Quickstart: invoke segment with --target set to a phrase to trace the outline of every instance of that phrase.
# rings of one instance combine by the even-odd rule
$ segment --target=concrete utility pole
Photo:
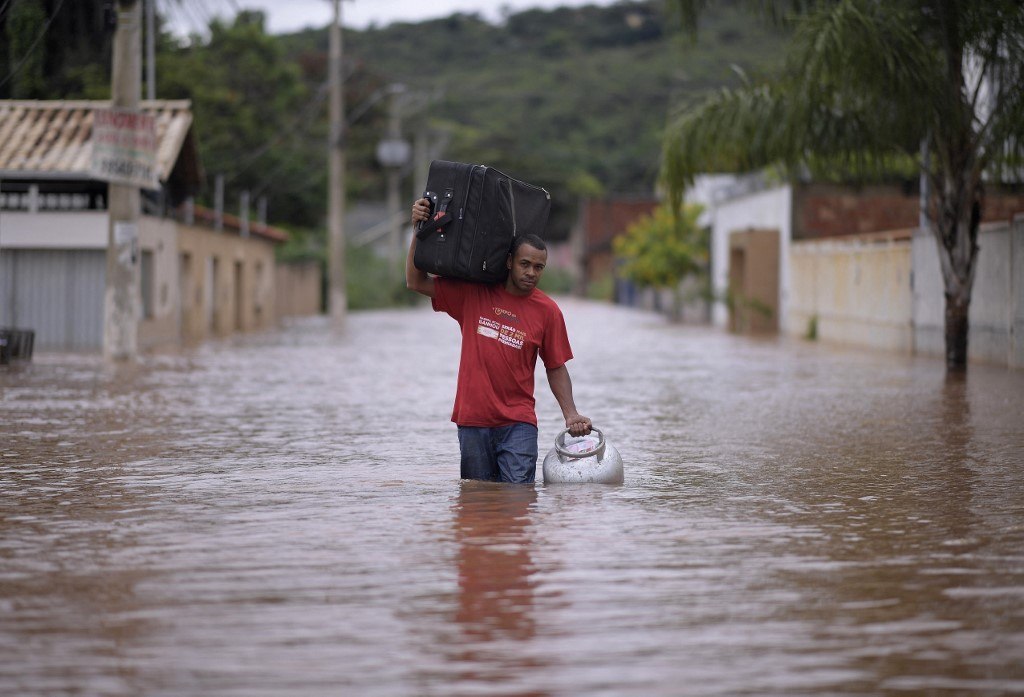
[[[156,81],[155,58],[155,49],[156,39],[155,32],[156,28],[155,17],[155,6],[156,0],[145,0],[146,38],[146,75],[147,99],[151,101],[156,99]]]
[[[223,174],[218,174],[215,176],[214,213],[214,229],[219,232],[223,230],[224,196],[224,191],[225,187]]]
[[[240,227],[240,235],[244,238],[249,237],[249,225],[250,197],[251,195],[249,190],[243,190],[240,195],[239,209]]]
[[[401,207],[400,196],[400,187],[401,171],[400,166],[390,167],[387,176],[387,199],[388,213],[390,217],[389,251],[392,273],[398,272],[402,249],[401,233],[404,227],[400,222],[398,216]],[[392,91],[389,108],[389,117],[388,138],[401,143],[401,117],[400,96],[404,90],[396,87]]]
[[[387,214],[389,222],[389,232],[388,255],[392,273],[396,275],[396,282],[405,276],[400,262],[403,256],[402,231],[404,227],[401,220],[400,184],[403,170],[409,162],[411,149],[409,143],[401,138],[402,124],[402,101],[406,98],[407,88],[403,84],[396,83],[389,86],[388,91],[390,98],[388,130],[385,139],[378,144],[377,153],[378,159],[387,171]]]
[[[345,202],[345,143],[347,135],[344,118],[342,22],[341,0],[332,0],[334,13],[329,33],[329,79],[330,87],[329,110],[330,127],[329,140],[329,174],[328,247],[328,310],[332,327],[338,329],[344,326],[347,313],[344,216]]]
[[[267,196],[263,195],[257,199],[257,219],[261,226],[267,226],[268,201]]]
[[[108,232],[106,262],[106,282],[104,302],[104,332],[103,337],[104,357],[113,360],[129,360],[136,357],[138,349],[138,326],[141,310],[138,254],[138,227],[141,203],[138,186],[110,183],[108,198]],[[141,15],[138,0],[118,0],[117,28],[114,38],[111,93],[113,109],[138,110],[141,91]]]

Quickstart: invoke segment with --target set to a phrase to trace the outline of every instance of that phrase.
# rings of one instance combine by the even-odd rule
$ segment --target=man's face
[[[547,251],[534,248],[528,244],[524,243],[517,249],[514,257],[510,257],[507,263],[509,270],[509,275],[505,286],[508,291],[517,295],[525,295],[531,292],[536,286],[546,265],[547,257]]]

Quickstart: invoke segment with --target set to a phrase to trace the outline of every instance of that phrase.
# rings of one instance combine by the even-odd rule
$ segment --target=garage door
[[[104,250],[4,250],[0,253],[0,326],[35,330],[35,350],[64,351],[97,351],[102,349],[103,313],[106,262]]]

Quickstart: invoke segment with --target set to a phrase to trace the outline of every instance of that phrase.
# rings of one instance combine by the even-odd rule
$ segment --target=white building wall
[[[1,212],[0,216],[0,324],[35,330],[37,350],[100,350],[102,343],[102,318],[106,271],[106,245],[108,233],[107,211]],[[150,255],[149,275],[140,273],[140,282],[147,285],[152,315],[140,317],[140,344],[144,347],[178,340],[180,333],[180,306],[177,227],[174,221],[145,216],[139,219],[139,252]]]
[[[908,353],[912,350],[911,271],[911,240],[899,236],[871,235],[864,236],[797,241],[791,247],[790,303],[787,309],[788,321],[784,329],[789,335],[806,336],[813,322],[817,327],[817,337],[823,341]]]
[[[108,234],[108,219],[106,211],[19,212],[0,211],[0,248],[15,249],[106,249]]]
[[[715,298],[712,310],[712,321],[714,325],[725,328],[728,323],[728,310],[724,301],[728,286],[729,270],[729,235],[733,232],[750,228],[777,229],[780,235],[779,304],[779,327],[785,327],[787,320],[787,302],[789,291],[789,251],[792,234],[792,212],[793,190],[790,184],[739,196],[717,204],[710,213],[712,232],[711,247],[712,287]]]
[[[1024,221],[1019,220],[1013,225],[985,226],[979,233],[979,250],[969,315],[968,360],[1024,368],[1024,234]],[[914,236],[912,249],[914,274],[913,293],[914,349],[918,353],[940,357],[945,355],[944,313],[945,309],[944,285],[938,254],[937,243],[933,235],[919,233]]]

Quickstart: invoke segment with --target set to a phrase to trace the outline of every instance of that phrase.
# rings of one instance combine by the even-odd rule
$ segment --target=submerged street
[[[459,355],[456,323],[425,308],[352,314],[341,336],[317,319],[114,368],[91,356],[44,354],[0,374],[0,693],[15,695],[586,695],[1003,694],[1024,692],[1024,374],[972,364],[965,379],[947,379],[943,361],[836,348],[790,339],[749,339],[706,328],[670,324],[656,315],[565,298],[561,301],[576,359],[569,363],[577,403],[623,455],[626,484],[520,487],[460,482],[456,431],[449,421]],[[541,369],[537,381],[541,459],[563,426]]]

